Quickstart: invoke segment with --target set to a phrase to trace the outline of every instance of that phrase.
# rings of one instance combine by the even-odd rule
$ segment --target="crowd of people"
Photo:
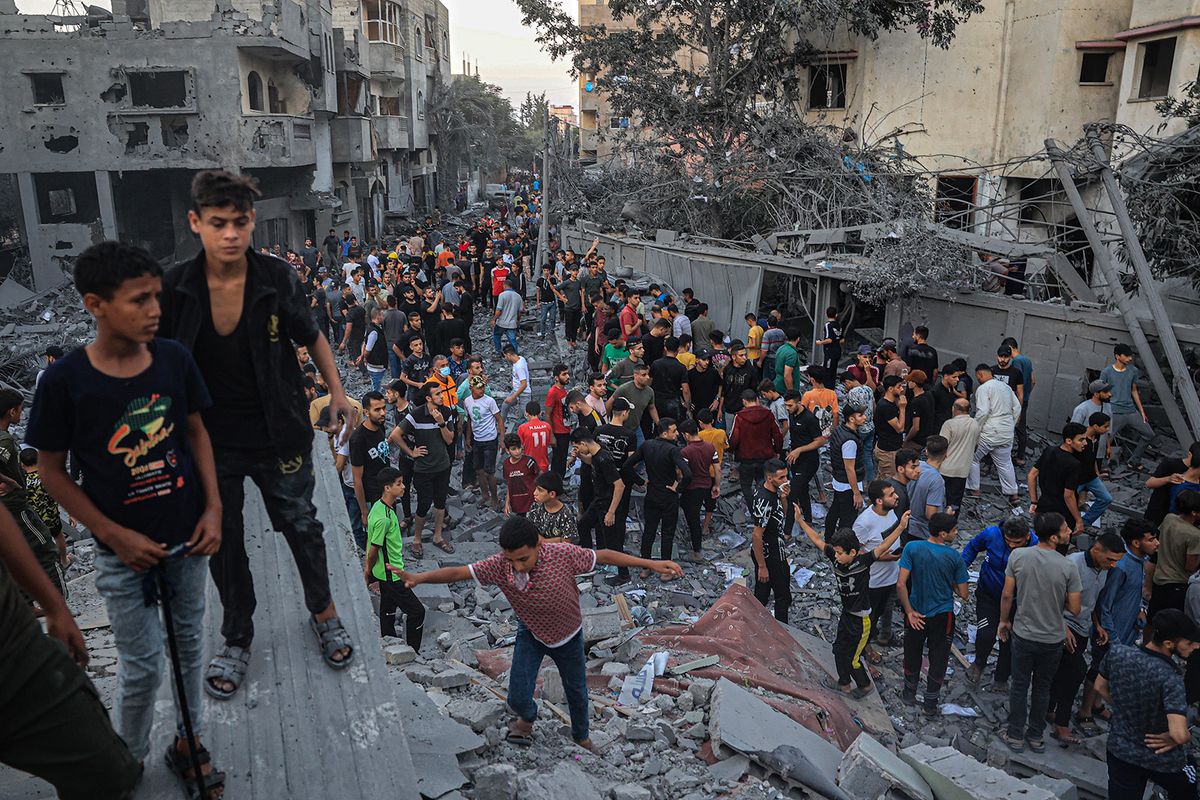
[[[551,242],[536,272],[539,216],[537,179],[515,186],[511,217],[486,216],[452,237],[434,215],[404,237],[368,246],[346,231],[294,251],[248,252],[254,187],[239,176],[202,172],[194,188],[192,223],[206,249],[165,276],[133,248],[104,244],[80,259],[75,280],[99,328],[96,343],[55,360],[40,381],[25,444],[39,451],[40,485],[95,534],[103,554],[97,562],[122,664],[144,664],[140,683],[123,671],[117,723],[135,762],[145,758],[161,645],[146,641],[147,610],[134,611],[125,596],[144,570],[165,568],[182,588],[171,602],[186,641],[185,684],[221,700],[235,695],[249,670],[255,596],[241,528],[242,481],[252,477],[296,558],[320,655],[335,670],[349,665],[355,651],[330,599],[307,437],[314,427],[328,436],[368,589],[380,593],[380,635],[395,636],[400,613],[409,645],[421,649],[425,612],[414,585],[475,579],[503,590],[520,621],[510,681],[511,741],[527,745],[538,709],[531,696],[540,662],[548,654],[563,675],[575,741],[590,749],[577,575],[603,570],[610,584],[682,575],[676,560],[702,561],[720,497],[736,495],[748,529],[753,593],[783,623],[793,617],[787,547],[797,529],[829,561],[841,601],[830,689],[860,699],[875,690],[874,668],[902,641],[903,700],[937,716],[958,615],[971,599],[969,569],[984,555],[974,593],[977,630],[969,683],[992,671],[992,688],[1010,697],[1003,741],[1014,750],[1044,750],[1044,727],[1061,746],[1076,746],[1106,719],[1111,796],[1138,796],[1150,780],[1174,797],[1197,796],[1187,756],[1186,709],[1200,699],[1200,663],[1185,676],[1174,666],[1200,643],[1200,444],[1160,463],[1145,479],[1152,493],[1144,515],[1105,526],[1111,475],[1138,472],[1154,432],[1140,396],[1132,351],[1122,343],[1061,428],[1061,439],[1035,454],[1026,415],[1038,384],[1034,362],[1008,337],[970,370],[965,359],[941,359],[924,325],[900,339],[849,346],[840,308],[830,308],[810,353],[806,327],[769,308],[724,331],[693,291],[612,278],[597,240],[582,254]],[[79,657],[79,645],[51,591],[62,543],[8,492],[3,501],[32,545],[38,574],[13,553],[7,524],[0,524],[4,561]],[[430,547],[455,552],[447,501],[452,495],[504,514],[496,556],[468,567],[412,572],[404,564]],[[206,555],[222,602],[224,645],[204,669],[196,634],[204,608],[194,560],[177,555]],[[963,507],[981,497],[984,472],[991,472],[1011,507],[981,531],[960,531]],[[532,337],[561,339],[563,357],[540,387],[524,352]],[[180,776],[195,778],[188,756],[204,749],[180,730],[170,758]],[[0,482],[30,486],[0,440]],[[21,402],[0,397],[1,424],[21,419]],[[637,555],[627,555],[629,518],[641,519]],[[356,372],[365,392],[348,398],[342,384]],[[218,797],[220,776],[206,760],[201,771]],[[82,489],[67,472],[68,451],[84,475]],[[146,311],[161,280],[161,317]],[[167,504],[186,525],[160,523]],[[124,455],[119,470],[98,454]]]

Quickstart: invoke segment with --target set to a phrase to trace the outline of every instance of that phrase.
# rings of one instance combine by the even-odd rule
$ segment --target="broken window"
[[[1139,46],[1139,56],[1141,71],[1137,97],[1142,99],[1164,97],[1171,93],[1171,76],[1176,46],[1176,38],[1172,37],[1144,43]]]
[[[973,176],[956,176],[938,175],[936,186],[935,220],[949,227],[960,229],[970,229],[973,225],[973,212],[975,204],[976,180]]]
[[[1084,52],[1082,56],[1079,83],[1084,84],[1101,84],[1107,82],[1108,65],[1112,54],[1107,52]]]
[[[847,64],[824,64],[811,66],[809,70],[809,109],[842,109],[846,107],[846,90]]]
[[[141,121],[129,123],[126,127],[125,150],[126,154],[132,154],[137,152],[139,148],[147,146],[149,141],[149,126],[147,122]]]
[[[263,98],[263,90],[261,78],[256,71],[250,71],[247,77],[247,91],[249,107],[251,111],[264,111]]]
[[[34,173],[34,183],[38,206],[40,224],[79,223],[91,223],[100,218],[99,202],[94,172],[89,172]]]
[[[389,0],[366,0],[364,5],[367,22],[367,32],[369,41],[376,42],[384,42],[399,46],[403,44],[402,21],[403,10],[400,5]]]
[[[417,99],[417,116],[418,120],[423,120],[425,117],[425,93],[419,89]]]
[[[400,97],[388,97],[382,96],[378,98],[379,115],[384,116],[401,116]]]
[[[34,105],[65,105],[65,97],[62,74],[56,73],[39,73],[29,75],[32,87]]]
[[[179,70],[165,71],[128,72],[128,76],[132,105],[136,107],[163,108],[179,108],[188,106],[186,72]]]
[[[414,27],[414,55],[419,58],[422,56],[423,50],[423,38],[422,31],[419,25]]]
[[[178,116],[163,116],[161,120],[161,130],[162,142],[166,147],[174,149],[181,148],[189,142],[189,136],[188,121],[186,117]]]

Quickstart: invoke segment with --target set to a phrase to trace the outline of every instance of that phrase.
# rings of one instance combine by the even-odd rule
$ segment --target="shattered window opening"
[[[187,106],[187,89],[186,72],[181,70],[162,71],[128,72],[131,102],[134,107],[164,108],[181,108]]]
[[[809,67],[809,110],[828,109],[844,109],[846,105],[847,64],[823,64]]]
[[[1176,46],[1176,36],[1139,44],[1139,57],[1141,69],[1137,98],[1148,99],[1168,96],[1171,91],[1171,78]]]
[[[99,200],[95,172],[34,173],[34,184],[38,207],[38,219],[41,224],[79,223],[90,223],[100,218]]]
[[[29,75],[33,94],[34,105],[43,106],[65,105],[65,94],[63,84],[63,75],[59,73],[36,73]]]
[[[1084,84],[1103,84],[1108,82],[1108,67],[1112,53],[1083,53],[1081,63],[1079,83]]]
[[[976,193],[976,178],[972,176],[955,176],[941,175],[937,177],[935,217],[936,221],[957,229],[969,229],[974,225],[973,215]]]
[[[248,101],[250,109],[254,111],[264,111],[263,103],[262,82],[260,77],[256,71],[250,71],[247,77],[247,89]]]

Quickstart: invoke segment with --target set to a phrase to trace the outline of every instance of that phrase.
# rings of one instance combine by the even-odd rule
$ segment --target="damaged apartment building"
[[[0,0],[0,95],[7,99],[0,114],[0,274],[27,255],[33,274],[20,273],[36,292],[61,284],[63,267],[87,245],[108,237],[136,243],[164,262],[190,256],[199,246],[185,219],[192,172],[208,168],[234,169],[257,178],[262,192],[253,244],[298,247],[306,236],[318,241],[332,228],[370,239],[392,220],[432,210],[437,192],[436,155],[424,109],[437,84],[450,78],[448,10],[437,0],[209,0],[114,0],[112,13],[93,6],[77,16],[26,15],[10,0]]]

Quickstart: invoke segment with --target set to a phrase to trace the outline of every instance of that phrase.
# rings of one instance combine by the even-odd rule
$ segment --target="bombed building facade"
[[[450,75],[448,10],[438,0],[336,0],[218,3],[171,0],[126,3],[118,0],[111,15],[93,6],[85,17],[21,15],[11,3],[0,2],[0,95],[8,100],[0,117],[0,225],[0,248],[7,251],[5,269],[26,249],[32,268],[28,289],[39,291],[62,283],[62,265],[95,240],[116,238],[139,244],[163,261],[189,256],[198,246],[186,220],[190,176],[198,168],[233,168],[258,179],[262,191],[254,245],[298,246],[306,236],[319,241],[331,227],[368,238],[381,232],[388,219],[422,213],[434,207],[438,162],[425,120],[425,104],[435,82]]]

